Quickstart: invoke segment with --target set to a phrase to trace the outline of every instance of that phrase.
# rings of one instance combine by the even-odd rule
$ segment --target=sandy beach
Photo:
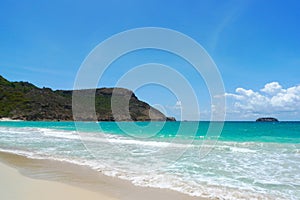
[[[17,120],[9,118],[0,118],[0,121],[6,122],[15,121],[16,122],[21,121],[23,120]]]
[[[56,199],[69,200],[67,199],[78,200],[84,199],[91,200],[111,200],[115,199],[126,200],[142,199],[173,200],[189,200],[202,199],[204,198],[193,197],[169,190],[134,186],[129,182],[114,178],[105,176],[100,173],[85,167],[75,165],[61,162],[45,160],[38,160],[26,158],[22,156],[0,152],[0,189],[1,199],[6,200],[41,200],[39,199],[48,200]]]
[[[20,174],[17,170],[2,163],[0,163],[0,174],[1,178],[0,185],[0,189],[1,199],[6,200],[12,199],[15,200],[36,200],[40,199],[47,200],[60,199],[71,200],[79,200],[84,199],[97,200],[101,199],[106,200],[111,200],[116,199],[97,192],[91,191],[77,187],[57,182],[53,182],[44,180],[37,180],[26,177]]]

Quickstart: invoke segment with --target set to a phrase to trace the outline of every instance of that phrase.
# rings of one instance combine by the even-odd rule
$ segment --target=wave
[[[288,190],[279,191],[273,190],[270,192],[266,187],[273,184],[284,185],[289,185],[283,180],[277,180],[269,176],[264,176],[264,170],[269,170],[278,174],[286,172],[273,164],[275,163],[279,166],[288,159],[299,155],[299,145],[295,144],[284,144],[270,143],[248,142],[218,141],[211,155],[200,161],[195,158],[203,141],[197,141],[167,140],[164,138],[156,138],[148,140],[137,139],[124,135],[90,132],[80,132],[46,128],[24,127],[20,128],[10,127],[0,127],[0,151],[19,155],[34,159],[46,159],[59,161],[89,167],[106,175],[131,181],[133,184],[146,187],[166,188],[178,191],[192,196],[196,196],[221,199],[283,199],[296,199],[293,191],[289,194],[283,193]],[[155,169],[151,164],[157,162],[167,162],[172,155],[177,152],[170,151],[160,157],[152,157],[147,155],[151,154],[151,150],[163,149],[168,147],[175,147],[175,149],[187,149],[187,155],[173,164],[173,168]],[[85,142],[100,143],[100,153],[104,158],[93,158],[83,147],[79,149],[82,140]],[[111,146],[119,145],[133,152],[132,157],[125,157],[112,150]],[[251,178],[257,173],[263,176],[250,182]],[[280,158],[282,151],[291,157],[284,158]],[[266,167],[261,171],[255,171],[262,166]],[[300,180],[295,173],[293,176],[295,180]],[[271,160],[263,160],[264,156]],[[298,167],[293,171],[297,174]],[[262,161],[270,163],[264,163],[260,164]],[[106,146],[102,144],[111,144]],[[185,144],[191,142],[193,144]],[[213,146],[205,146],[210,148]]]
[[[60,157],[62,158],[56,157],[43,155],[35,152],[31,152],[22,150],[12,150],[4,149],[0,148],[0,152],[3,152],[17,155],[32,159],[45,160],[51,160],[73,164],[80,166],[88,167],[101,173],[105,175],[122,179],[130,181],[133,184],[137,186],[158,188],[165,189],[169,189],[183,193],[191,196],[207,198],[218,199],[251,199],[255,200],[266,199],[281,199],[265,193],[254,193],[250,189],[246,190],[245,189],[241,190],[236,188],[224,187],[219,186],[221,185],[205,185],[205,181],[201,184],[190,184],[194,182],[186,183],[180,181],[179,177],[174,176],[167,174],[158,174],[152,173],[152,175],[135,175],[128,173],[124,171],[116,170],[112,170],[104,165],[100,165],[97,161],[77,160],[71,159]]]

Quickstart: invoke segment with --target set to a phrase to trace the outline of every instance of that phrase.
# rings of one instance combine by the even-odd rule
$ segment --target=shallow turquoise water
[[[218,122],[211,123],[207,122],[156,122],[152,123],[142,122],[123,122],[119,123],[111,122],[92,123],[56,122],[0,122],[0,150],[37,159],[53,159],[88,166],[107,175],[129,180],[134,184],[138,185],[173,189],[190,195],[224,199],[299,199],[300,195],[300,122],[265,123],[247,122],[226,122],[219,138],[217,133],[212,132],[211,137],[206,135],[209,125],[223,125]],[[207,155],[201,154],[203,149],[209,150]]]
[[[254,122],[225,122],[219,140],[243,142],[249,141],[266,142],[289,143],[300,143],[300,122],[276,122],[272,123]],[[178,136],[183,139],[192,139],[197,140],[202,138],[199,136],[205,136],[210,122],[169,122],[165,123],[161,122],[155,122],[152,127],[156,124],[163,128],[158,132],[153,127],[154,133],[152,138],[165,138]],[[80,123],[81,131],[97,132],[102,131],[107,133],[123,135],[128,135],[125,131],[129,131],[131,135],[137,135],[149,134],[150,127],[148,130],[136,129],[136,125],[140,128],[148,126],[149,122],[137,122],[133,123],[127,122],[99,122],[99,129],[94,129],[89,125],[95,123],[89,122],[78,123]],[[55,129],[70,131],[75,131],[76,127],[74,122],[16,122],[13,121],[9,122],[0,122],[0,127],[31,127]],[[185,132],[177,132],[181,123],[186,125]],[[195,133],[188,128],[198,126],[197,130]],[[124,132],[117,124],[121,124],[127,128]]]

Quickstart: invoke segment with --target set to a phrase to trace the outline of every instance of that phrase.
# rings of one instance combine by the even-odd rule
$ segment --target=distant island
[[[279,122],[279,120],[275,118],[271,117],[266,117],[262,118],[259,118],[255,121],[258,122]]]
[[[15,120],[40,121],[70,121],[74,120],[72,110],[72,90],[53,90],[49,88],[39,88],[32,84],[27,82],[11,82],[0,76],[0,118],[9,118]],[[167,117],[162,113],[148,104],[138,99],[132,91],[122,88],[97,88],[95,96],[95,105],[97,120],[100,121],[150,121],[151,119],[155,121],[176,121],[174,117]],[[117,97],[117,101],[121,103],[126,103],[126,99],[129,99],[129,111],[130,117],[121,115],[116,117],[113,116],[111,108],[111,99],[113,90]],[[94,119],[89,116],[85,116],[75,120],[86,121],[90,121]],[[79,90],[83,95],[90,90]],[[149,115],[151,109],[151,118]]]

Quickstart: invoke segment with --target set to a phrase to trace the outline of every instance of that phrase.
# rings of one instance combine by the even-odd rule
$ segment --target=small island
[[[275,118],[271,117],[266,117],[262,118],[259,118],[255,121],[258,122],[279,122],[279,120]]]

